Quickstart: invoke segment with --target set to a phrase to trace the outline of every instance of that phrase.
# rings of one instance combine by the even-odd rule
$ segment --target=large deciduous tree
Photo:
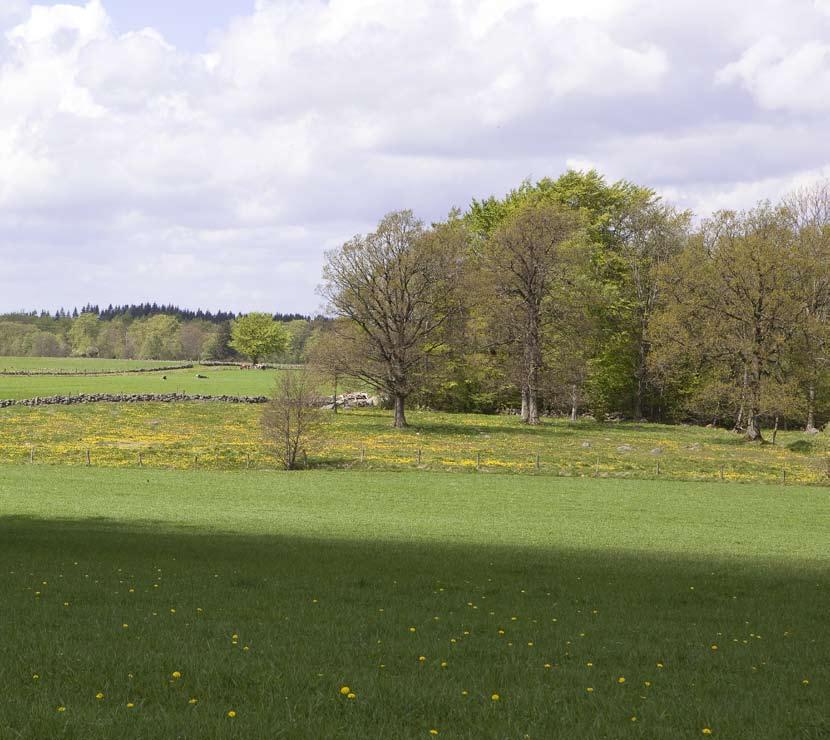
[[[330,310],[335,316],[346,320],[338,332],[342,341],[350,346],[344,350],[344,358],[350,358],[349,374],[362,379],[389,397],[394,404],[394,426],[399,428],[407,426],[405,411],[406,400],[416,387],[425,359],[441,345],[441,331],[458,312],[457,277],[460,271],[465,232],[456,218],[427,230],[410,210],[389,213],[383,218],[374,232],[354,237],[340,248],[327,253],[321,293],[328,301]]]
[[[493,286],[495,293],[492,305],[497,320],[504,323],[517,349],[515,354],[522,400],[522,421],[531,424],[539,423],[541,378],[545,365],[546,345],[551,327],[560,316],[561,303],[568,290],[568,279],[574,261],[575,237],[579,229],[579,218],[575,212],[553,203],[538,202],[524,205],[508,215],[481,245],[479,252],[480,261]]]
[[[732,380],[740,392],[746,439],[762,440],[759,418],[764,410],[765,385],[774,383],[790,348],[791,340],[805,316],[804,305],[798,294],[799,279],[796,241],[785,210],[762,205],[747,213],[722,212],[706,223],[700,234],[661,271],[660,289],[664,292],[665,302],[653,325],[653,336],[662,346],[663,356],[668,351],[683,362],[695,356],[710,367],[725,366],[733,368]]]

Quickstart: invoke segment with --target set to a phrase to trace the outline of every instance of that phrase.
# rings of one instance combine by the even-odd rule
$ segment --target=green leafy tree
[[[69,339],[72,350],[72,354],[78,356],[84,356],[97,355],[98,353],[96,342],[101,327],[101,323],[97,315],[93,313],[83,313],[72,321],[71,327],[69,331]]]
[[[230,346],[241,354],[247,357],[255,364],[261,359],[273,354],[284,351],[288,341],[287,333],[281,324],[273,319],[272,315],[265,313],[253,312],[234,320],[231,326],[231,337]]]

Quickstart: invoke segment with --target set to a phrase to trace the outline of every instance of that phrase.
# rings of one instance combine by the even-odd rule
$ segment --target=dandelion
[[[659,662],[655,664],[658,669],[662,669],[664,668],[664,664],[660,662]]]
[[[351,692],[347,694],[347,699],[351,700],[355,700],[356,698],[356,694],[353,692]]]
[[[102,701],[105,697],[104,693],[100,692],[98,692],[95,696],[96,699],[100,701],[101,699]]]
[[[411,633],[415,633],[416,632],[416,628],[413,626],[409,628],[409,632]]]
[[[130,709],[135,707],[134,703],[130,702],[129,701],[126,705],[127,708]]]
[[[468,691],[466,690],[462,690],[462,696],[468,696]]]
[[[441,668],[446,668],[448,667],[448,663],[446,661],[442,661],[440,665]]]
[[[351,692],[351,689],[347,686],[343,685],[339,690],[341,695],[346,696]]]
[[[623,684],[627,681],[626,680],[624,676],[620,676],[617,680],[618,684],[622,685]]]
[[[171,675],[174,680],[179,680],[182,676],[181,672],[177,670],[178,671],[174,671]]]
[[[545,663],[544,666],[545,669],[551,669],[551,667],[552,667],[550,663]]]
[[[497,693],[493,693],[491,696],[491,700],[494,702],[496,702],[500,701],[501,696]]]
[[[802,685],[806,686],[810,683],[809,679],[806,678],[802,680]]]
[[[425,662],[426,659],[425,656],[419,656],[418,660],[420,661],[418,662]]]
[[[229,710],[227,713],[227,717],[233,719],[231,718],[235,718],[237,715],[237,714],[235,710]]]
[[[188,702],[189,705],[194,705],[198,703],[198,699],[194,697],[192,698],[190,698]]]
[[[66,711],[66,707],[64,706],[58,706],[56,710],[57,712],[62,713]]]
[[[429,734],[434,736],[439,734],[439,731],[436,729],[434,728],[429,730]]]
[[[128,623],[123,623],[122,626],[123,629],[127,629],[129,627]]]
[[[593,693],[594,690],[593,687],[587,687],[586,689],[587,693]]]
[[[718,645],[716,644],[712,644],[711,646],[711,650],[713,651],[717,651],[718,649]]]
[[[702,730],[702,734],[705,735],[710,735],[712,734],[712,730],[708,727],[704,727]]]
[[[39,680],[40,677],[39,674],[33,674],[32,678],[36,681]]]

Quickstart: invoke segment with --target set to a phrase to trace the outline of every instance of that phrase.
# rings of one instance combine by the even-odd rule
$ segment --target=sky
[[[63,4],[0,0],[0,311],[148,301],[214,309],[316,312],[322,304],[315,292],[325,252],[370,229],[390,210],[409,208],[428,223],[477,198],[503,194],[528,178],[555,176],[570,168],[596,168],[610,180],[624,178],[653,188],[666,200],[704,217],[718,208],[743,208],[830,175],[830,0],[236,0],[89,0]]]

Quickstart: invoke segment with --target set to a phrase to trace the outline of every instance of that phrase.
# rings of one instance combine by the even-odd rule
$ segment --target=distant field
[[[711,480],[761,481],[796,483],[829,484],[828,434],[812,436],[797,432],[780,432],[777,446],[746,444],[733,432],[695,427],[626,423],[567,422],[561,419],[547,419],[537,428],[526,427],[515,417],[412,411],[409,416],[412,427],[404,431],[391,429],[389,412],[378,410],[325,413],[325,425],[309,449],[309,464],[314,467],[356,468],[366,470],[411,470],[417,468],[419,451],[422,469],[475,472],[477,459],[482,473],[523,473],[570,476],[654,477]],[[261,434],[260,407],[211,403],[148,403],[0,409],[0,462],[24,462],[35,447],[35,463],[82,464],[89,448],[94,466],[137,466],[139,452],[144,466],[187,468],[197,465],[215,469],[272,468],[275,464]],[[247,373],[259,378],[258,371],[217,371],[217,376]]]
[[[736,740],[818,738],[830,736],[830,551],[830,495],[819,489],[537,478],[485,477],[417,473],[230,473],[0,467],[0,738],[420,738],[527,738],[644,738],[666,740],[711,736]]]
[[[0,376],[0,399],[21,399],[39,396],[64,395],[86,393],[164,393],[176,391],[192,394],[221,395],[270,395],[274,387],[278,370],[245,370],[235,367],[209,367],[197,366],[191,369],[160,372],[116,375],[66,376]],[[94,361],[104,363],[81,365],[74,369],[90,370],[117,369],[130,369],[125,366],[107,364],[120,361]],[[158,363],[141,360],[130,367],[156,367]],[[69,369],[55,364],[54,368]],[[0,368],[3,364],[4,358],[0,358]],[[207,376],[200,379],[197,375]],[[32,367],[27,369],[45,369]]]
[[[186,364],[186,361],[130,360],[69,358],[0,357],[0,370],[37,370],[89,372],[161,367],[167,365],[177,365]]]

